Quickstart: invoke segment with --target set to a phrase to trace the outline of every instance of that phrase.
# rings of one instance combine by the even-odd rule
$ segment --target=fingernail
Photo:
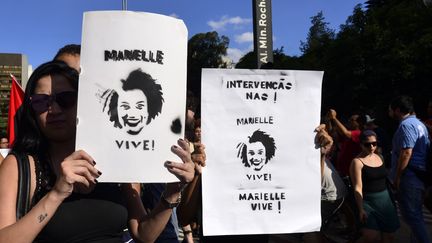
[[[97,173],[100,175],[103,173],[99,171]]]
[[[178,146],[174,145],[173,146],[172,145],[173,149],[178,149]]]
[[[96,163],[93,159],[93,164],[96,165]]]
[[[165,165],[170,165],[172,163],[169,161],[167,161],[166,160]]]
[[[93,180],[95,181],[93,182],[98,183],[98,180],[96,179]]]

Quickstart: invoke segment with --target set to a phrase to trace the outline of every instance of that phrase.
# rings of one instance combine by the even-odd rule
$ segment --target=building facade
[[[25,87],[29,76],[29,67],[26,55],[16,54],[0,53],[0,136],[3,137],[7,136],[7,126],[9,103],[9,98],[11,86],[11,79],[10,74],[14,75],[22,87]]]

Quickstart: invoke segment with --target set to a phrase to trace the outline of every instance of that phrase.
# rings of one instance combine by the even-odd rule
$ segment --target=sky
[[[1,12],[0,17],[0,53],[20,53],[26,55],[30,64],[35,68],[41,64],[52,59],[58,49],[67,44],[75,43],[79,44],[81,40],[82,16],[85,11],[116,10],[122,10],[122,0],[1,0],[0,5]],[[245,54],[253,49],[252,0],[127,0],[127,10],[149,12],[172,16],[183,20],[188,28],[189,38],[198,33],[216,31],[221,35],[227,36],[230,40],[228,52],[228,58],[236,62]],[[302,55],[299,49],[301,40],[305,42],[310,25],[311,17],[322,11],[326,21],[333,30],[338,31],[340,25],[345,23],[348,16],[352,14],[354,6],[360,3],[364,4],[365,0],[272,0],[273,36],[273,49],[282,47],[286,55]]]

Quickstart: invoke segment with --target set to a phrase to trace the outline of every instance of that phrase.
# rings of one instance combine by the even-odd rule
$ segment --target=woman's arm
[[[340,134],[344,135],[345,137],[349,139],[352,137],[352,133],[338,120],[336,111],[332,109],[331,108],[328,114],[329,119],[335,124]]]
[[[331,148],[333,144],[333,139],[328,133],[326,130],[326,125],[324,124],[320,124],[316,129],[315,127],[315,132],[317,133],[315,137],[315,142],[316,146],[320,147],[320,165],[321,179],[323,178],[324,170],[324,165],[326,157],[326,156],[331,150]]]
[[[154,242],[164,229],[172,213],[173,209],[168,207],[167,203],[160,202],[152,209],[150,213],[147,213],[142,203],[139,191],[140,191],[139,184],[122,184],[122,190],[127,202],[128,214],[129,220],[128,224],[131,235],[136,242]],[[178,183],[169,183],[163,193],[170,196],[164,196],[170,202],[175,202],[180,195],[180,191]]]
[[[16,200],[18,188],[18,168],[15,156],[7,156],[0,167],[0,242],[32,242],[50,219],[62,201],[60,197],[55,192],[51,191],[40,200],[24,217],[17,221],[16,220]]]
[[[360,221],[365,223],[367,216],[363,208],[363,204],[362,185],[362,178],[361,171],[363,167],[363,165],[360,160],[356,159],[354,159],[351,164],[350,169],[350,174],[351,180],[353,184],[354,190],[354,194],[357,206],[359,210],[359,213]]]
[[[201,202],[200,198],[201,186],[201,175],[196,175],[192,181],[187,186],[182,193],[182,199],[180,204],[177,208],[177,215],[180,226],[185,226],[190,224],[194,218]]]
[[[192,160],[195,165],[195,176],[193,179],[182,192],[182,200],[180,204],[177,208],[177,215],[180,226],[185,226],[190,224],[195,217],[199,208],[201,201],[201,177],[202,169],[205,165],[206,158],[205,147],[202,143],[199,142],[195,144],[195,150],[192,156]]]
[[[65,198],[69,196],[73,189],[73,184],[78,181],[90,186],[89,180],[94,180],[94,177],[98,177],[97,170],[92,166],[79,154],[73,154],[62,162],[62,174],[57,181],[53,189],[49,192],[23,217],[17,221],[16,218],[16,200],[18,188],[18,170],[17,161],[14,156],[7,156],[0,167],[0,242],[32,242],[52,217],[59,206]]]
[[[171,215],[173,209],[169,207],[169,203],[173,203],[177,202],[184,185],[192,180],[194,176],[194,164],[191,159],[189,147],[186,141],[180,139],[177,147],[176,145],[172,146],[171,151],[177,155],[184,163],[169,162],[171,161],[166,162],[165,165],[169,171],[179,178],[180,183],[168,183],[160,201],[149,214],[146,213],[142,204],[139,192],[139,185],[133,184],[123,185],[122,189],[126,198],[129,218],[129,229],[134,240],[138,242],[154,242],[163,230],[165,227]]]

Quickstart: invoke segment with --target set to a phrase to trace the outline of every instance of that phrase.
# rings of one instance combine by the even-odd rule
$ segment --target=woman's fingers
[[[89,164],[94,165],[95,165],[95,163],[92,157],[85,152],[86,151],[80,150],[78,150],[72,153],[72,154],[65,158],[65,162],[67,160],[86,160]]]
[[[170,172],[173,174],[183,182],[189,183],[193,178],[195,174],[195,167],[194,163],[190,162],[191,163],[179,163],[168,161],[166,163],[165,161],[165,166],[168,170]]]
[[[80,168],[84,169],[90,173],[92,177],[98,178],[101,174],[102,173],[93,166],[95,165],[88,164],[90,163],[86,160],[71,160],[69,161],[65,161],[66,165],[66,166],[70,166],[70,168]]]
[[[190,152],[188,143],[184,140],[183,139],[179,139],[178,141],[178,145],[180,146],[174,145],[171,147],[171,151],[177,155],[184,163],[193,163],[191,158],[191,154]]]
[[[83,156],[78,153],[70,156],[67,158],[69,159],[62,162],[62,173],[67,183],[72,184],[77,183],[75,182],[81,183],[88,187],[93,183],[93,184],[97,182],[96,178],[97,178],[102,174],[94,166],[94,164],[90,164],[88,158],[84,159],[80,159],[74,160],[71,158],[83,158]]]
[[[188,141],[183,139],[178,139],[177,144],[184,150],[190,153],[190,149]]]

